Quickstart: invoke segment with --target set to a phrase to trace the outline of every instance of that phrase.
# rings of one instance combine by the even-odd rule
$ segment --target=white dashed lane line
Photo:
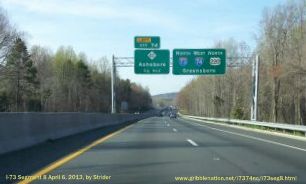
[[[193,141],[194,140],[188,139],[187,140],[190,144],[194,146],[198,146],[198,144]]]

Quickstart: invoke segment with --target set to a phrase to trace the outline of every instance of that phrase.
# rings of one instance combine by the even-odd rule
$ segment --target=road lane
[[[281,183],[306,183],[306,162],[305,153],[301,151],[239,136],[225,132],[209,129],[213,125],[199,126],[192,121],[179,119],[170,119],[166,117],[155,117],[138,122],[130,128],[85,152],[85,153],[49,173],[51,176],[63,175],[67,176],[72,175],[92,176],[97,175],[101,176],[100,180],[78,180],[77,183],[122,183],[126,184],[145,183],[185,183],[176,181],[174,177],[183,176],[289,176],[297,176],[298,182],[278,182]],[[52,183],[75,183],[75,180],[57,180]],[[48,180],[37,180],[33,183],[50,183]],[[248,181],[239,183],[270,183],[268,182]],[[239,133],[249,134],[249,131],[238,130]],[[102,180],[103,175],[110,177],[109,180]],[[234,129],[224,128],[224,130],[231,131],[237,131]],[[219,181],[215,182],[204,182],[207,183],[223,183]],[[188,139],[198,146],[193,146]],[[252,131],[252,136],[264,136],[262,135],[254,135]],[[218,126],[214,128],[222,129],[222,127]],[[192,181],[191,183],[204,183]]]
[[[16,151],[7,153],[3,155],[0,155],[0,184],[9,184],[17,181],[6,177],[8,175],[15,175],[28,176],[35,172],[59,159],[84,147],[96,140],[102,137],[104,137],[114,132],[127,126],[129,123],[127,124],[123,124],[106,127],[99,128],[94,130],[88,131],[62,138],[54,140],[50,140],[40,144],[31,147]]]
[[[173,181],[172,177],[169,179],[169,173],[174,172],[175,174],[175,164],[180,161],[186,162],[182,156],[173,154],[173,150],[177,150],[177,152],[182,152],[185,147],[193,147],[182,138],[181,138],[167,126],[163,124],[160,118],[153,118],[139,122],[132,127],[121,134],[95,147],[79,157],[50,173],[53,175],[62,174],[68,175],[72,173],[92,175],[104,174],[112,176],[111,183],[152,183],[169,181]],[[38,183],[49,183],[47,182],[38,181]]]
[[[299,182],[306,183],[305,172],[306,174],[306,159],[304,151],[269,143],[268,141],[276,141],[280,143],[298,145],[302,149],[306,149],[306,143],[303,141],[281,138],[274,136],[227,127],[217,125],[205,124],[205,126],[200,126],[194,122],[186,120],[177,120],[177,122],[194,132],[193,139],[198,142],[199,146],[205,147],[215,153],[220,159],[220,161],[226,162],[229,164],[223,164],[224,166],[228,165],[232,165],[236,167],[236,171],[240,171],[246,175],[285,175],[298,176]],[[238,133],[243,135],[255,137],[266,140],[266,142],[239,136],[228,132]],[[223,131],[213,130],[218,129]]]
[[[302,138],[298,137],[292,139],[292,137],[297,137],[291,135],[278,133],[274,132],[256,129],[253,129],[236,125],[233,125],[218,123],[211,122],[209,121],[195,120],[187,119],[190,120],[185,122],[190,122],[207,126],[208,125],[211,127],[216,128],[220,128],[223,130],[236,131],[234,132],[246,134],[247,132],[247,135],[254,136],[259,136],[265,139],[273,141],[278,141],[284,143],[282,144],[287,144],[298,147],[306,147],[306,138]]]

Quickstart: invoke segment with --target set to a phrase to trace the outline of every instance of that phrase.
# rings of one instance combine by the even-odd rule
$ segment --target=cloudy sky
[[[255,45],[254,34],[258,33],[260,20],[262,16],[262,12],[265,7],[272,7],[286,0],[259,0],[255,1],[247,0],[137,0],[0,0],[0,5],[7,10],[8,15],[17,28],[27,33],[27,41],[30,46],[35,44],[48,47],[54,51],[61,45],[72,46],[78,52],[85,52],[89,58],[96,59],[105,56],[110,60],[113,54],[118,57],[133,56],[134,50],[133,39],[135,35],[152,35],[161,37],[161,49],[188,48],[210,48],[215,41],[231,38],[241,41],[245,41],[254,48]],[[121,78],[128,78],[145,86],[149,87],[151,93],[156,94],[179,91],[194,76],[152,75],[135,75],[133,68],[119,68],[119,74]]]

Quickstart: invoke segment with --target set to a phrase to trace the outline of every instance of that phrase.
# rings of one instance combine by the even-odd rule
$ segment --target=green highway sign
[[[168,50],[135,50],[134,57],[134,70],[136,74],[168,74],[169,72],[170,64],[169,66],[170,60],[170,51]]]
[[[178,75],[206,75],[225,74],[226,68],[226,50],[224,49],[174,49],[173,52],[173,74]]]
[[[134,39],[134,46],[135,48],[144,49],[159,49],[160,47],[160,37],[158,36],[136,36]]]

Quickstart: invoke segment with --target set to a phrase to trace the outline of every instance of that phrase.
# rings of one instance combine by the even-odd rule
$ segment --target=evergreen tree
[[[37,74],[37,70],[33,63],[31,59],[24,41],[20,38],[17,38],[14,42],[13,46],[10,51],[6,63],[9,73],[7,77],[8,84],[7,82],[9,92],[15,97],[13,97],[15,104],[15,111],[26,111],[39,110],[40,108],[39,99],[37,102],[36,96],[37,90],[36,90],[39,84],[36,76]]]

